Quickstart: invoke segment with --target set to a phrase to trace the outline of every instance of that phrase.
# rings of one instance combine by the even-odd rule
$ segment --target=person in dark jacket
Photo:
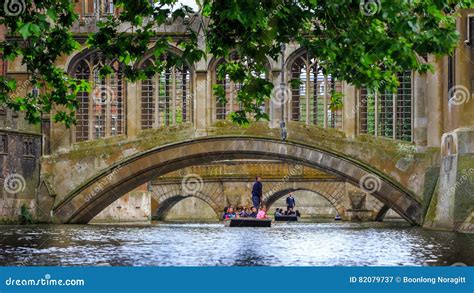
[[[292,193],[291,192],[287,198],[286,197],[287,211],[293,211],[294,206],[295,208],[296,203],[295,198],[294,198]]]
[[[262,197],[263,186],[261,182],[261,178],[262,177],[258,176],[256,177],[256,181],[253,186],[252,191],[252,202],[254,207],[258,210],[260,206]]]
[[[248,214],[248,217],[256,218],[258,210],[257,212],[257,210],[254,206],[253,208],[252,206],[251,213]]]

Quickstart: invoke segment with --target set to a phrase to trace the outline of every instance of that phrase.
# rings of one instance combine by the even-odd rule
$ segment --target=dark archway
[[[371,194],[389,206],[401,215],[409,222],[416,225],[421,224],[421,204],[409,190],[403,187],[390,177],[354,159],[306,145],[265,138],[229,136],[220,136],[192,140],[156,148],[130,157],[116,164],[90,179],[79,187],[74,190],[61,202],[54,207],[53,212],[57,220],[64,223],[86,223],[107,206],[127,192],[161,175],[186,167],[199,164],[209,163],[225,159],[229,160],[238,159],[271,159],[296,164],[301,164],[320,169],[337,176],[357,186],[369,176],[376,186]]]
[[[308,191],[320,196],[321,197],[327,200],[334,208],[338,213],[339,215],[343,216],[347,213],[346,212],[345,208],[341,205],[337,205],[337,201],[331,199],[323,193],[318,192],[310,189],[304,188],[286,188],[288,189],[283,189],[278,191],[274,193],[270,196],[265,199],[265,203],[269,209],[276,201],[292,192],[301,191]]]

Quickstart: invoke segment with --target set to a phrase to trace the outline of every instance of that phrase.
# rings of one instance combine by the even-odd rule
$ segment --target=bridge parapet
[[[278,179],[283,180],[292,178],[292,180],[299,179],[337,179],[337,176],[312,168],[306,166],[284,163],[277,161],[261,160],[263,161],[253,161],[242,160],[238,161],[224,161],[201,165],[192,166],[168,173],[154,180],[157,182],[168,180],[180,179],[187,175],[192,175],[197,176],[203,179],[243,179],[252,180],[257,176],[261,176],[264,180],[271,179]]]

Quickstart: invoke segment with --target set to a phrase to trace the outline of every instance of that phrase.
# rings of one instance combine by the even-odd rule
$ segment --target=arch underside
[[[331,205],[337,211],[339,215],[343,215],[345,214],[345,210],[343,206],[338,204],[336,199],[332,199],[324,193],[322,192],[318,192],[318,191],[306,188],[288,188],[277,191],[273,194],[265,199],[265,203],[267,206],[267,208],[270,208],[276,201],[292,192],[301,191],[308,191],[320,196],[328,201]]]
[[[157,220],[163,219],[172,208],[181,201],[185,199],[193,197],[198,199],[207,204],[215,213],[218,218],[219,216],[219,207],[212,198],[203,192],[199,191],[192,193],[187,193],[181,188],[183,184],[177,184],[178,188],[171,189],[170,191],[164,193],[158,194],[153,191],[151,196],[158,202],[158,208],[154,211],[152,211],[152,219]]]
[[[272,159],[294,164],[300,164],[326,171],[358,186],[361,179],[368,174],[380,174],[380,188],[371,194],[393,209],[409,222],[416,225],[421,223],[421,205],[408,190],[401,187],[392,179],[358,162],[327,151],[296,143],[283,142],[273,139],[234,137],[218,137],[212,138],[197,139],[156,148],[124,160],[91,179],[80,187],[73,191],[60,203],[53,209],[54,215],[61,223],[87,223],[102,210],[124,194],[145,183],[161,175],[190,166],[224,160],[245,159]]]
[[[206,200],[199,196],[187,195],[189,196],[177,195],[173,195],[159,201],[159,203],[158,208],[154,211],[152,211],[152,219],[155,220],[163,220],[171,209],[182,200],[193,197],[199,199],[205,203],[215,212],[217,217],[219,217],[218,213],[217,213],[215,205],[214,205]]]

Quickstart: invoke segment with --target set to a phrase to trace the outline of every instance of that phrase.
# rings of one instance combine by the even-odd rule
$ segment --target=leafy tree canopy
[[[250,116],[257,120],[268,118],[259,106],[272,95],[273,84],[258,74],[267,71],[268,57],[277,60],[283,44],[294,42],[304,46],[312,55],[317,57],[322,70],[337,79],[376,90],[394,90],[398,84],[396,73],[405,70],[423,72],[433,69],[419,57],[427,54],[442,55],[451,54],[459,38],[455,23],[458,9],[473,7],[473,0],[221,0],[198,0],[199,12],[175,0],[114,0],[121,13],[98,22],[98,31],[90,34],[87,43],[89,47],[102,50],[108,58],[118,58],[125,66],[125,76],[132,82],[160,72],[165,68],[186,63],[192,64],[210,55],[227,60],[218,67],[218,76],[223,79],[227,74],[231,80],[243,84],[237,98],[243,109],[232,114],[232,119],[241,124],[248,123]],[[70,126],[74,122],[77,92],[91,90],[87,82],[76,80],[54,64],[60,56],[70,54],[81,46],[73,37],[71,29],[78,16],[74,11],[73,0],[5,0],[0,10],[0,24],[8,29],[7,39],[1,42],[0,51],[7,60],[19,58],[30,74],[29,81],[38,90],[19,97],[16,82],[5,77],[0,77],[0,102],[17,111],[24,111],[28,120],[33,123],[39,122],[42,114],[54,111],[54,120]],[[182,56],[169,55],[162,59],[173,40],[161,29],[171,20],[186,27],[186,33],[178,37],[178,45],[183,51]],[[140,68],[135,65],[150,48],[159,62]],[[221,101],[226,101],[223,88],[215,85],[214,92]],[[205,46],[199,46],[199,35],[205,35]],[[103,67],[101,74],[106,75],[112,72],[111,68]]]

